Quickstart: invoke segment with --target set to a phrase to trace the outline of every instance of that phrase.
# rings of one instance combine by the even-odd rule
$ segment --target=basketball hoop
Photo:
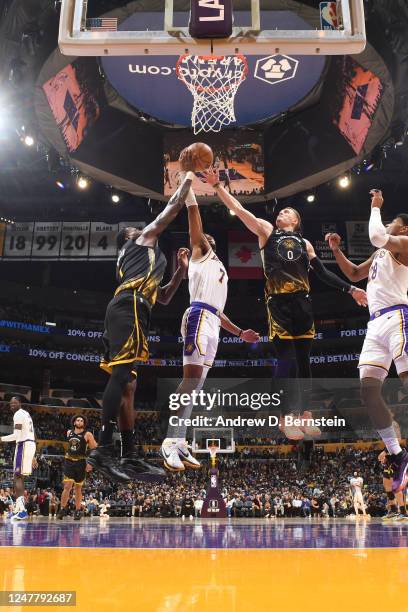
[[[246,78],[248,71],[248,64],[244,55],[222,56],[202,56],[185,54],[181,56],[176,65],[176,73],[178,77],[187,87],[193,96],[192,125],[195,134],[202,132],[219,132],[223,128],[236,121],[234,106],[235,96],[240,85]]]

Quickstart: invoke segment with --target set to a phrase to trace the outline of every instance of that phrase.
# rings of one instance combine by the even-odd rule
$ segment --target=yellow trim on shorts
[[[266,304],[267,308],[268,324],[268,338],[271,342],[275,336],[282,340],[312,339],[314,339],[315,335],[315,328],[314,323],[312,328],[306,333],[301,335],[293,336],[287,333],[272,317],[268,304]],[[274,322],[285,333],[281,333],[278,331],[273,332]]]
[[[404,336],[403,324],[404,322],[402,309],[399,309],[398,311],[400,315],[400,331],[402,339],[401,344],[400,350],[399,354],[392,358],[395,359],[401,357],[404,351],[406,340]]]
[[[75,479],[66,477],[64,475],[63,480],[63,482],[72,482],[76,485],[80,485],[82,486],[85,481],[85,479],[79,482],[75,481]]]
[[[140,352],[139,351],[139,328],[138,321],[137,308],[136,291],[133,292],[134,304],[134,312],[135,322],[135,326],[137,333],[137,346],[136,353]]]
[[[117,365],[138,362],[146,362],[149,358],[149,356],[145,357],[137,357],[115,361],[107,362],[100,362],[100,363],[99,367],[109,374],[113,373],[112,372],[113,367]],[[133,373],[134,373],[136,378],[136,373],[132,372]]]
[[[377,367],[384,369],[387,373],[388,371],[388,367],[387,369],[384,365],[375,363],[367,362],[363,362],[358,364],[358,368],[362,367],[360,366],[365,366],[365,365]]]
[[[202,325],[202,324],[205,319],[205,311],[204,307],[201,311],[199,324],[198,327],[196,338],[196,341],[197,347],[201,356],[204,356],[205,354],[206,353],[202,351],[199,340],[200,332]]]

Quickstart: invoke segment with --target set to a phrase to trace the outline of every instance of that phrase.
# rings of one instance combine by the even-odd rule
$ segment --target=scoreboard
[[[48,221],[44,222],[20,222],[12,225],[0,224],[0,257],[2,261],[11,260],[102,260],[117,259],[116,234],[124,227],[134,227],[141,229],[146,226],[145,222],[133,221],[111,224],[103,222],[85,221],[71,222]]]

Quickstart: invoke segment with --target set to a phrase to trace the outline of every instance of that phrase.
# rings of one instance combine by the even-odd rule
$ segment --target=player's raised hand
[[[383,205],[384,201],[382,194],[382,191],[377,189],[373,189],[369,192],[372,197],[371,202],[371,208],[377,208],[381,209],[382,205]]]
[[[242,340],[248,343],[255,343],[259,342],[260,338],[260,334],[251,329],[246,329],[248,330],[243,330],[241,336],[240,336]]]
[[[180,167],[183,172],[192,171],[194,171],[194,167],[191,148],[187,147],[186,148],[182,150],[179,157],[179,161]]]
[[[341,238],[339,234],[335,233],[327,233],[325,236],[325,241],[328,242],[329,246],[332,251],[336,250],[340,248],[341,240]]]
[[[378,456],[378,461],[383,464],[386,462],[386,452],[384,449],[383,452],[382,450]]]
[[[367,295],[365,290],[355,287],[351,290],[351,295],[358,305],[363,306],[367,306],[368,302],[367,301]]]
[[[177,261],[178,265],[181,269],[185,271],[188,269],[190,254],[190,250],[187,248],[179,248],[177,254]]]
[[[220,182],[219,171],[219,170],[213,167],[201,173],[204,177],[205,181],[209,184],[213,186],[218,183]]]

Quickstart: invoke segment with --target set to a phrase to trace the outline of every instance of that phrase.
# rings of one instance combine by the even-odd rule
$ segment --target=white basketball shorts
[[[205,308],[194,306],[190,306],[185,312],[182,319],[181,332],[184,344],[183,351],[183,365],[191,364],[194,365],[199,365],[210,368],[212,365],[217,352],[220,330],[220,318]]]
[[[32,465],[36,450],[36,446],[35,442],[31,440],[17,442],[16,445],[14,459],[14,473],[17,475],[21,475],[28,476],[32,474]]]
[[[382,380],[386,378],[392,361],[394,361],[398,375],[408,370],[407,336],[408,330],[408,306],[377,312],[384,313],[372,317],[368,324],[366,337],[361,352],[358,366],[360,371],[360,378],[371,377],[378,378]]]

